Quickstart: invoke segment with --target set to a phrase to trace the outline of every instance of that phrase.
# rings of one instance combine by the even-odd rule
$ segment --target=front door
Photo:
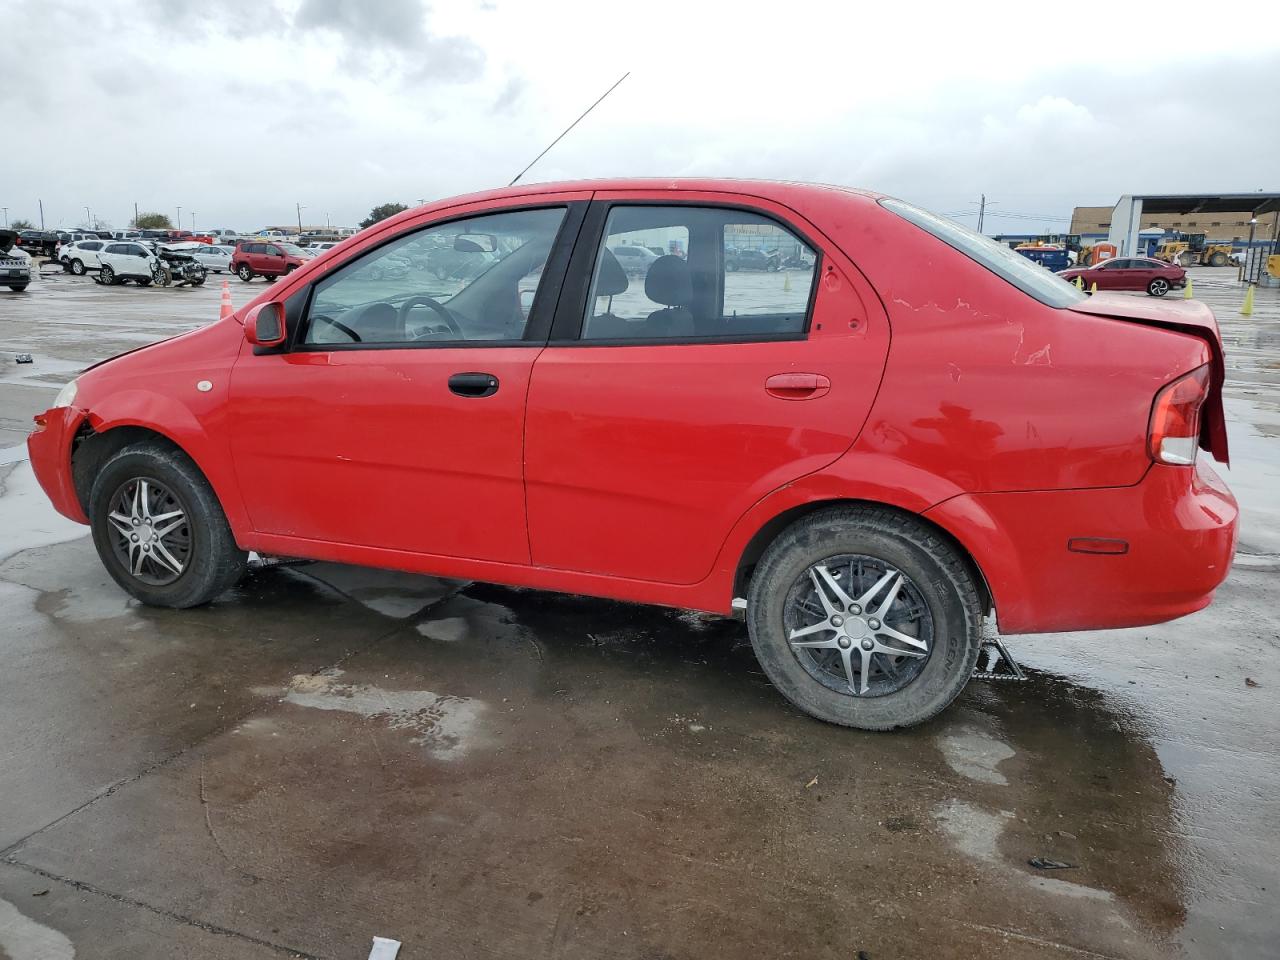
[[[562,264],[547,263],[569,208],[565,205],[470,216],[406,232],[393,241],[352,257],[316,282],[287,350],[256,356],[247,346],[232,374],[230,436],[236,470],[254,529],[262,533],[455,557],[527,564],[522,452],[526,393],[532,364],[543,344]],[[443,280],[427,269],[427,253],[445,245],[463,257],[485,258],[486,268]]]
[[[646,203],[644,193],[598,194],[563,291],[551,341],[534,366],[527,410],[526,479],[532,559],[536,565],[642,580],[686,584],[705,578],[732,526],[756,501],[774,490],[834,461],[851,445],[870,409],[886,358],[889,328],[878,301],[852,265],[810,226],[762,200],[756,213],[741,209],[742,198],[689,193],[683,206]],[[750,250],[787,267],[778,271],[726,270],[726,260]],[[640,271],[629,272],[614,248],[663,249]]]

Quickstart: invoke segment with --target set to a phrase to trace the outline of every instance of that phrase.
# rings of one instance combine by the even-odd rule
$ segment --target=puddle
[[[55,511],[38,483],[28,462],[19,462],[8,473],[0,484],[0,530],[4,531],[3,540],[0,544],[0,563],[23,551],[78,539],[88,535],[89,528],[63,517]]]
[[[0,953],[12,960],[72,960],[75,955],[74,947],[66,936],[27,917],[9,902],[0,898]]]
[[[422,745],[433,758],[448,761],[463,758],[474,744],[478,724],[485,709],[485,703],[473,699],[437,694],[426,690],[394,691],[370,685],[340,683],[342,671],[336,669],[319,674],[294,676],[283,699],[290,704],[316,709],[348,712],[371,718],[384,719],[391,728],[410,731],[413,735],[412,742]]]
[[[977,728],[967,727],[939,738],[938,745],[950,767],[961,775],[979,782],[1004,786],[1009,785],[1006,777],[997,769],[1000,763],[1015,756],[1015,751],[1002,741]]]

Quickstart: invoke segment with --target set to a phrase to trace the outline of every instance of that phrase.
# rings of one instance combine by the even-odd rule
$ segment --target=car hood
[[[13,247],[17,239],[18,235],[15,231],[7,230],[0,230],[0,253],[8,253]]]
[[[1203,407],[1200,446],[1225,465],[1229,465],[1229,452],[1222,398],[1222,389],[1225,379],[1224,351],[1220,331],[1214,315],[1208,306],[1197,300],[1180,300],[1170,301],[1100,292],[1069,308],[1076,312],[1100,316],[1196,335],[1205,341],[1211,352],[1211,379],[1210,392]]]

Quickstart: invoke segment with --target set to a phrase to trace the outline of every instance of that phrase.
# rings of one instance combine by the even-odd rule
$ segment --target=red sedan
[[[1067,269],[1059,272],[1058,276],[1072,283],[1079,277],[1085,290],[1090,290],[1095,284],[1098,290],[1146,291],[1151,296],[1162,297],[1171,289],[1184,287],[1186,283],[1186,272],[1181,266],[1150,258],[1135,257],[1110,259],[1088,267]]]
[[[870,193],[790,183],[662,180],[523,186],[441,201],[382,222],[287,275],[230,318],[94,366],[66,387],[28,440],[39,480],[60,513],[89,525],[105,567],[123,588],[147,604],[186,608],[211,601],[245,574],[247,552],[346,562],[720,612],[743,610],[758,659],[781,693],[814,717],[879,730],[921,722],[949,705],[973,672],[988,615],[1008,634],[1131,626],[1176,618],[1206,606],[1228,570],[1235,544],[1237,504],[1198,449],[1226,462],[1222,345],[1212,313],[1197,301],[1157,304],[1106,294],[1089,297],[1012,251],[911,205]],[[749,244],[799,266],[781,273],[727,270],[730,252]],[[626,245],[672,251],[630,276],[612,251]],[[447,254],[455,268],[442,280],[430,266]]]

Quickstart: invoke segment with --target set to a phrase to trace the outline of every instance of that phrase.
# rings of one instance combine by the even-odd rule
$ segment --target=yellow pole
[[[1183,294],[1183,299],[1193,299],[1193,284],[1191,278],[1187,276]]]
[[[785,272],[784,281],[784,286],[783,288],[785,292],[790,292],[792,289],[792,285],[789,270]]]
[[[1246,295],[1242,307],[1240,311],[1240,315],[1248,317],[1253,315],[1255,284],[1248,284]]]

